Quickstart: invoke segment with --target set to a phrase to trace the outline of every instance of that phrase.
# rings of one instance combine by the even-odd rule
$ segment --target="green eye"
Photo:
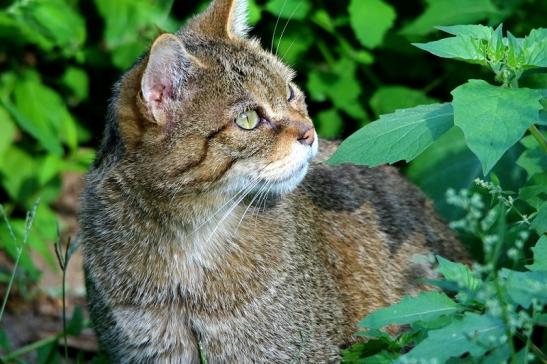
[[[247,130],[251,130],[257,127],[260,121],[260,118],[255,110],[251,110],[244,113],[237,117],[235,121],[237,125],[243,129]]]

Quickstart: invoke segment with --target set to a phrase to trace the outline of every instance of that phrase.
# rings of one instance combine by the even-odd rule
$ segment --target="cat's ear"
[[[245,38],[250,28],[248,25],[248,0],[214,0],[209,6],[206,11],[198,16],[191,22],[190,26],[204,35],[231,39],[236,38]]]
[[[151,115],[158,124],[165,124],[165,115],[170,103],[176,99],[181,90],[181,86],[186,76],[191,63],[194,59],[186,50],[182,42],[176,35],[167,33],[159,36],[154,42],[149,53],[148,60],[141,81],[141,90],[142,98]]]

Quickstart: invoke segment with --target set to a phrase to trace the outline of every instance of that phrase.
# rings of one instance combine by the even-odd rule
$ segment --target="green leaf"
[[[513,302],[520,305],[526,309],[530,307],[534,298],[543,304],[547,304],[547,272],[542,271],[522,272],[513,271],[506,269],[502,269],[500,276],[506,279],[505,286],[507,294]]]
[[[529,135],[522,139],[520,143],[526,147],[526,150],[522,153],[517,161],[517,165],[524,169],[528,173],[528,178],[531,178],[535,175],[547,171],[547,155],[533,136]]]
[[[314,36],[312,32],[309,28],[303,28],[295,24],[290,24],[285,30],[281,39],[280,40],[281,33],[276,36],[274,46],[274,50],[286,63],[293,64],[300,62],[304,58],[304,54],[309,50],[314,40]]]
[[[494,28],[478,24],[474,25],[458,25],[444,26],[440,26],[434,27],[437,29],[449,34],[456,36],[468,36],[474,38],[486,40],[490,40],[494,32]]]
[[[471,80],[453,91],[454,124],[462,129],[468,146],[477,156],[481,162],[485,176],[490,171],[508,149],[520,140],[526,131],[537,119],[541,105],[539,101],[541,97],[541,91],[523,88],[517,89],[504,88],[493,86],[482,80]]]
[[[492,4],[491,0],[459,0],[457,4],[450,0],[428,0],[426,11],[411,23],[404,27],[400,32],[405,35],[424,35],[433,31],[436,26],[471,23],[477,22],[499,12],[497,8]]]
[[[459,309],[458,305],[444,294],[437,292],[422,292],[418,297],[405,296],[399,303],[377,310],[370,314],[357,325],[374,329],[379,329],[389,325],[395,324],[400,325],[409,324],[418,321],[429,321],[434,320],[444,315],[451,315],[457,312]]]
[[[466,61],[471,63],[475,63],[485,65],[487,64],[486,54],[486,50],[479,40],[476,39],[469,36],[458,36],[456,37],[451,37],[426,43],[412,43],[414,46],[431,53],[439,57]]]
[[[519,189],[519,198],[532,206],[537,209],[538,209],[544,201],[547,201],[547,172],[543,173],[539,173],[532,176],[532,177],[525,186]]]
[[[528,36],[526,36],[524,40],[522,45],[525,56],[525,64],[529,66],[547,67],[547,28],[541,28],[539,29],[533,29]]]
[[[421,153],[439,137],[452,127],[453,123],[452,108],[450,104],[432,104],[419,106],[411,109],[399,110],[392,114],[384,115],[380,119],[365,126],[345,140],[331,158],[328,163],[354,163],[372,166],[404,160],[408,161],[413,159]]]
[[[323,138],[331,139],[337,137],[341,134],[343,127],[343,123],[342,119],[340,115],[336,109],[328,109],[328,110],[320,112],[315,119],[318,134]]]
[[[1,129],[0,136],[0,161],[2,160],[2,156],[8,147],[12,144],[17,131],[13,121],[9,114],[4,108],[0,106],[0,131]]]
[[[80,335],[80,334],[84,327],[84,315],[82,307],[78,305],[74,309],[72,316],[68,322],[67,324],[66,333],[67,335],[76,336]]]
[[[84,20],[78,12],[66,2],[62,0],[37,0],[33,1],[20,2],[18,6],[11,7],[11,13],[18,21],[19,26],[24,38],[30,42],[36,44],[45,50],[50,51],[54,46],[58,46],[66,56],[73,55],[85,41],[86,37],[86,32]]]
[[[540,271],[547,272],[547,235],[542,235],[536,243],[532,250],[534,254],[534,262],[532,265],[528,265],[525,267],[532,271]]]
[[[68,67],[65,71],[61,79],[62,84],[67,87],[71,94],[71,98],[69,102],[72,106],[84,100],[88,97],[89,89],[89,80],[87,74],[83,69],[75,67]]]
[[[321,102],[330,99],[335,106],[357,119],[365,119],[366,113],[360,104],[358,99],[362,91],[361,85],[356,78],[357,64],[349,58],[343,58],[331,66],[333,68],[328,72],[316,70],[310,72],[308,79],[307,88],[312,99]]]
[[[378,88],[371,98],[370,105],[374,112],[378,115],[391,113],[399,109],[409,108],[424,104],[431,104],[438,101],[427,96],[424,92],[403,86],[394,85],[392,86],[385,86]]]
[[[112,51],[112,60],[115,66],[122,68],[128,67],[149,47],[150,43],[158,34],[160,30],[173,32],[177,30],[178,25],[168,14],[172,4],[172,0],[164,1],[142,0],[118,0],[114,1],[106,0],[95,0],[98,11],[105,21],[104,38],[108,49]]]
[[[396,13],[393,7],[381,0],[351,0],[349,6],[348,11],[350,15],[350,24],[357,38],[365,47],[374,48],[380,45],[383,41],[385,34],[393,25],[396,17]]]
[[[427,337],[419,343],[409,352],[401,357],[396,363],[405,363],[411,360],[423,360],[429,362],[433,360],[439,363],[445,363],[449,358],[458,357],[466,353],[470,353],[474,358],[482,355],[491,348],[495,347],[499,343],[488,340],[491,337],[501,337],[505,332],[504,324],[499,318],[467,312],[461,320],[456,320],[446,327],[436,330],[429,331]]]
[[[536,230],[539,235],[547,233],[547,202],[544,202],[540,207],[538,213],[532,222],[532,227]]]
[[[481,284],[481,280],[475,276],[469,268],[463,264],[449,261],[440,256],[436,256],[439,266],[438,272],[443,275],[446,280],[457,283],[459,287],[467,289],[471,291],[475,291],[479,288]]]
[[[33,196],[38,190],[38,182],[36,176],[36,170],[38,170],[41,159],[32,156],[25,151],[15,146],[10,146],[6,151],[6,155],[9,155],[9,158],[5,158],[0,166],[0,172],[2,176],[0,180],[2,186],[12,200],[19,202],[24,205],[34,200],[38,196]],[[17,170],[17,173],[12,172]]]
[[[310,0],[269,0],[266,5],[265,9],[272,14],[277,17],[285,19],[291,19],[302,20],[306,17],[308,13],[311,8]]]

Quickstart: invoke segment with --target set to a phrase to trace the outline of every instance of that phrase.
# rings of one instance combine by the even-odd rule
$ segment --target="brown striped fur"
[[[309,134],[313,125],[307,113],[304,96],[293,84],[295,99],[287,100],[287,87],[294,73],[271,54],[261,49],[258,41],[246,38],[244,20],[245,0],[216,0],[204,14],[196,17],[178,33],[159,36],[149,53],[124,75],[116,89],[102,147],[87,180],[80,220],[91,317],[103,348],[115,363],[198,363],[198,340],[210,363],[285,362],[338,362],[340,347],[353,343],[356,322],[370,311],[396,301],[404,294],[417,292],[428,270],[415,256],[436,252],[459,260],[465,254],[447,227],[436,217],[430,202],[391,167],[330,166],[323,163],[336,147],[334,143],[321,141],[321,152],[313,163],[318,143]],[[242,130],[234,122],[240,113],[255,108],[264,119],[255,130]]]

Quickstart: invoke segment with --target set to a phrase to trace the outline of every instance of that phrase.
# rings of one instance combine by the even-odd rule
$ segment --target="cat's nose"
[[[315,129],[312,127],[308,127],[304,132],[298,139],[298,141],[302,144],[311,146],[313,143],[315,139]]]

